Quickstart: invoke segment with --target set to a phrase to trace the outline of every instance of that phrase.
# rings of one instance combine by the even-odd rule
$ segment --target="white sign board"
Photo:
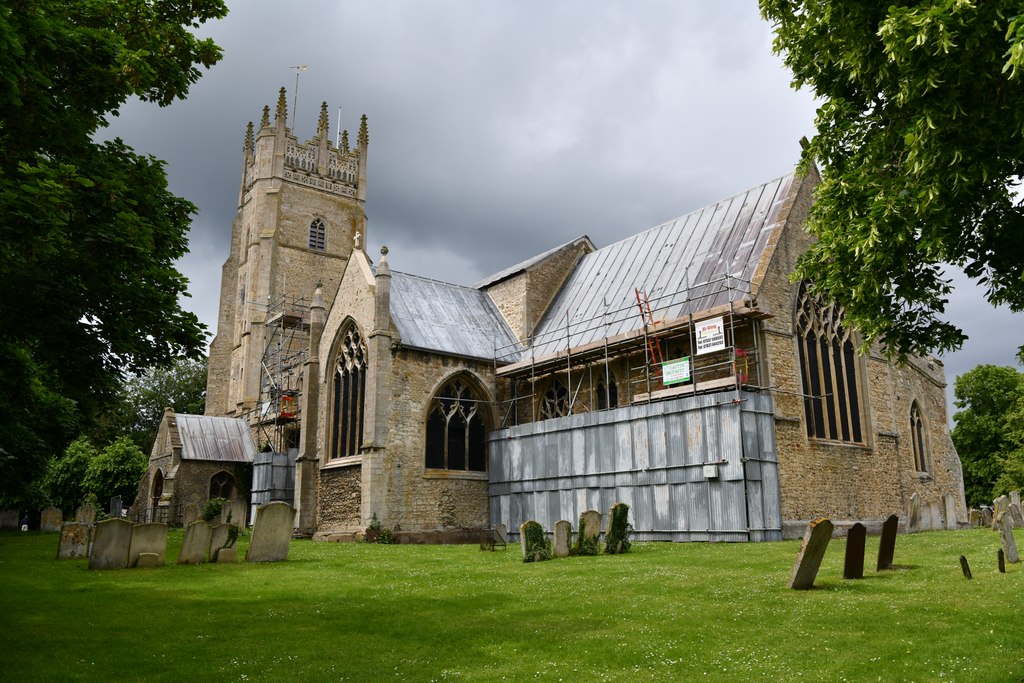
[[[662,381],[665,386],[685,382],[691,380],[690,361],[689,356],[682,359],[664,362],[662,365]]]
[[[696,351],[697,355],[726,349],[724,321],[722,317],[718,317],[696,323]]]

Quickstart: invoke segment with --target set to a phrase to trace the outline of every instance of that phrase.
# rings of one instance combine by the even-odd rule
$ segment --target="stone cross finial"
[[[361,118],[361,122],[358,137],[358,144],[361,146],[368,144],[368,132],[367,117],[364,113]]]
[[[383,247],[382,245],[380,252],[382,256],[382,259],[386,257],[389,252],[388,246],[384,245]]]
[[[280,87],[279,95],[275,115],[275,121],[286,122],[287,120],[286,88]]]
[[[260,124],[261,128],[269,127],[270,123],[269,110],[269,106],[265,105],[263,108],[261,120]]]
[[[327,136],[329,131],[329,124],[328,109],[326,101],[323,101],[321,107],[318,123],[317,132],[318,136]]]

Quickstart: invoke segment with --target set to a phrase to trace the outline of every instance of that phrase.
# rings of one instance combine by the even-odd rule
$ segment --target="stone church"
[[[347,132],[332,142],[324,103],[313,139],[301,143],[288,126],[284,89],[272,117],[267,107],[257,128],[250,123],[243,147],[240,191],[229,256],[223,266],[218,331],[211,348],[207,414],[247,420],[259,449],[284,454],[293,470],[298,532],[321,539],[348,540],[376,520],[404,542],[476,541],[484,529],[536,519],[550,530],[559,518],[576,522],[583,511],[627,502],[636,538],[655,540],[772,540],[799,534],[808,520],[827,515],[840,526],[858,521],[876,525],[894,512],[905,518],[914,493],[933,528],[967,523],[961,469],[947,429],[943,365],[933,358],[915,358],[898,367],[875,350],[860,355],[856,331],[844,326],[843,311],[816,297],[806,283],[791,284],[786,276],[811,239],[803,229],[817,174],[783,176],[602,247],[568,227],[561,244],[474,284],[453,284],[390,270],[386,247],[373,257],[365,252],[368,136],[365,116],[351,148]]]

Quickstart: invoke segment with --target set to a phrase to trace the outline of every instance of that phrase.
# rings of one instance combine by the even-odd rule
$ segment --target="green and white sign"
[[[683,358],[662,363],[662,381],[665,386],[682,383],[691,380],[690,360],[688,356]]]

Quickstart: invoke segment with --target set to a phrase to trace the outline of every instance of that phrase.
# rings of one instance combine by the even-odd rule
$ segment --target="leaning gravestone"
[[[507,526],[503,523],[499,523],[494,525],[495,535],[495,543],[499,543],[504,546],[507,545],[507,537],[508,539]]]
[[[560,520],[555,524],[554,535],[554,555],[557,557],[565,557],[569,556],[569,547],[572,530],[571,523],[565,520]]]
[[[127,567],[130,547],[133,535],[132,524],[122,519],[107,519],[96,524],[89,562],[89,570],[116,569],[123,569]]]
[[[40,526],[41,531],[60,531],[63,519],[61,510],[55,507],[48,507],[42,511]]]
[[[258,507],[248,550],[246,556],[246,561],[255,562],[281,561],[287,559],[294,524],[295,510],[287,503],[280,501],[274,501]]]
[[[1002,515],[1000,519],[1000,524],[999,528],[1001,537],[1001,542],[1005,555],[1006,561],[1012,564],[1018,563],[1020,560],[1013,532],[1012,524],[1009,515]]]
[[[944,509],[945,529],[950,530],[955,530],[957,527],[956,512],[956,500],[952,493],[946,493],[943,498],[944,504]]]
[[[847,536],[843,575],[844,579],[863,579],[866,533],[866,527],[861,523],[855,523],[849,530]]]
[[[1014,528],[1019,528],[1024,527],[1024,514],[1023,514],[1020,506],[1011,502],[1007,508],[1007,516],[1009,516],[1013,524]]]
[[[891,568],[893,565],[895,544],[898,527],[898,516],[894,514],[889,516],[883,524],[876,566],[876,571],[880,571]]]
[[[57,559],[70,559],[87,557],[89,553],[89,540],[91,525],[78,522],[67,522],[62,525],[60,541],[58,550]]]
[[[211,538],[211,526],[204,520],[197,520],[187,526],[181,550],[177,562],[179,564],[197,564],[206,562],[210,550]]]
[[[1008,509],[1009,501],[1008,497],[1004,495],[997,498],[993,501],[992,530],[999,530],[1000,518],[1005,515]]]
[[[215,524],[211,526],[209,546],[209,561],[213,562],[217,561],[218,552],[228,544],[230,537],[230,529],[231,525],[223,524]]]
[[[1015,504],[1019,506],[1021,505],[1021,498],[1020,493],[1017,489],[1009,492],[1010,503]]]
[[[194,503],[189,503],[184,506],[182,517],[182,523],[186,528],[194,522],[201,519],[200,511],[198,505]]]
[[[922,520],[921,499],[918,493],[914,492],[911,496],[908,511],[906,528],[908,532],[915,532],[920,530]]]
[[[163,523],[146,523],[136,525],[133,530],[129,553],[129,566],[134,567],[138,565],[139,557],[142,553],[148,553],[155,554],[158,559],[158,564],[163,565],[165,561],[168,530],[168,525]]]
[[[987,527],[992,527],[993,515],[992,507],[984,506],[981,509],[983,522],[982,526]]]
[[[959,559],[963,575],[968,580],[972,580],[973,578],[969,565],[967,558],[962,554]]]
[[[81,505],[76,511],[75,516],[75,522],[90,525],[95,524],[96,518],[96,508],[90,504]]]
[[[802,544],[793,568],[792,577],[789,583],[789,588],[797,590],[806,590],[812,588],[816,576],[832,535],[833,525],[827,518],[819,518],[809,523],[804,535]]]

